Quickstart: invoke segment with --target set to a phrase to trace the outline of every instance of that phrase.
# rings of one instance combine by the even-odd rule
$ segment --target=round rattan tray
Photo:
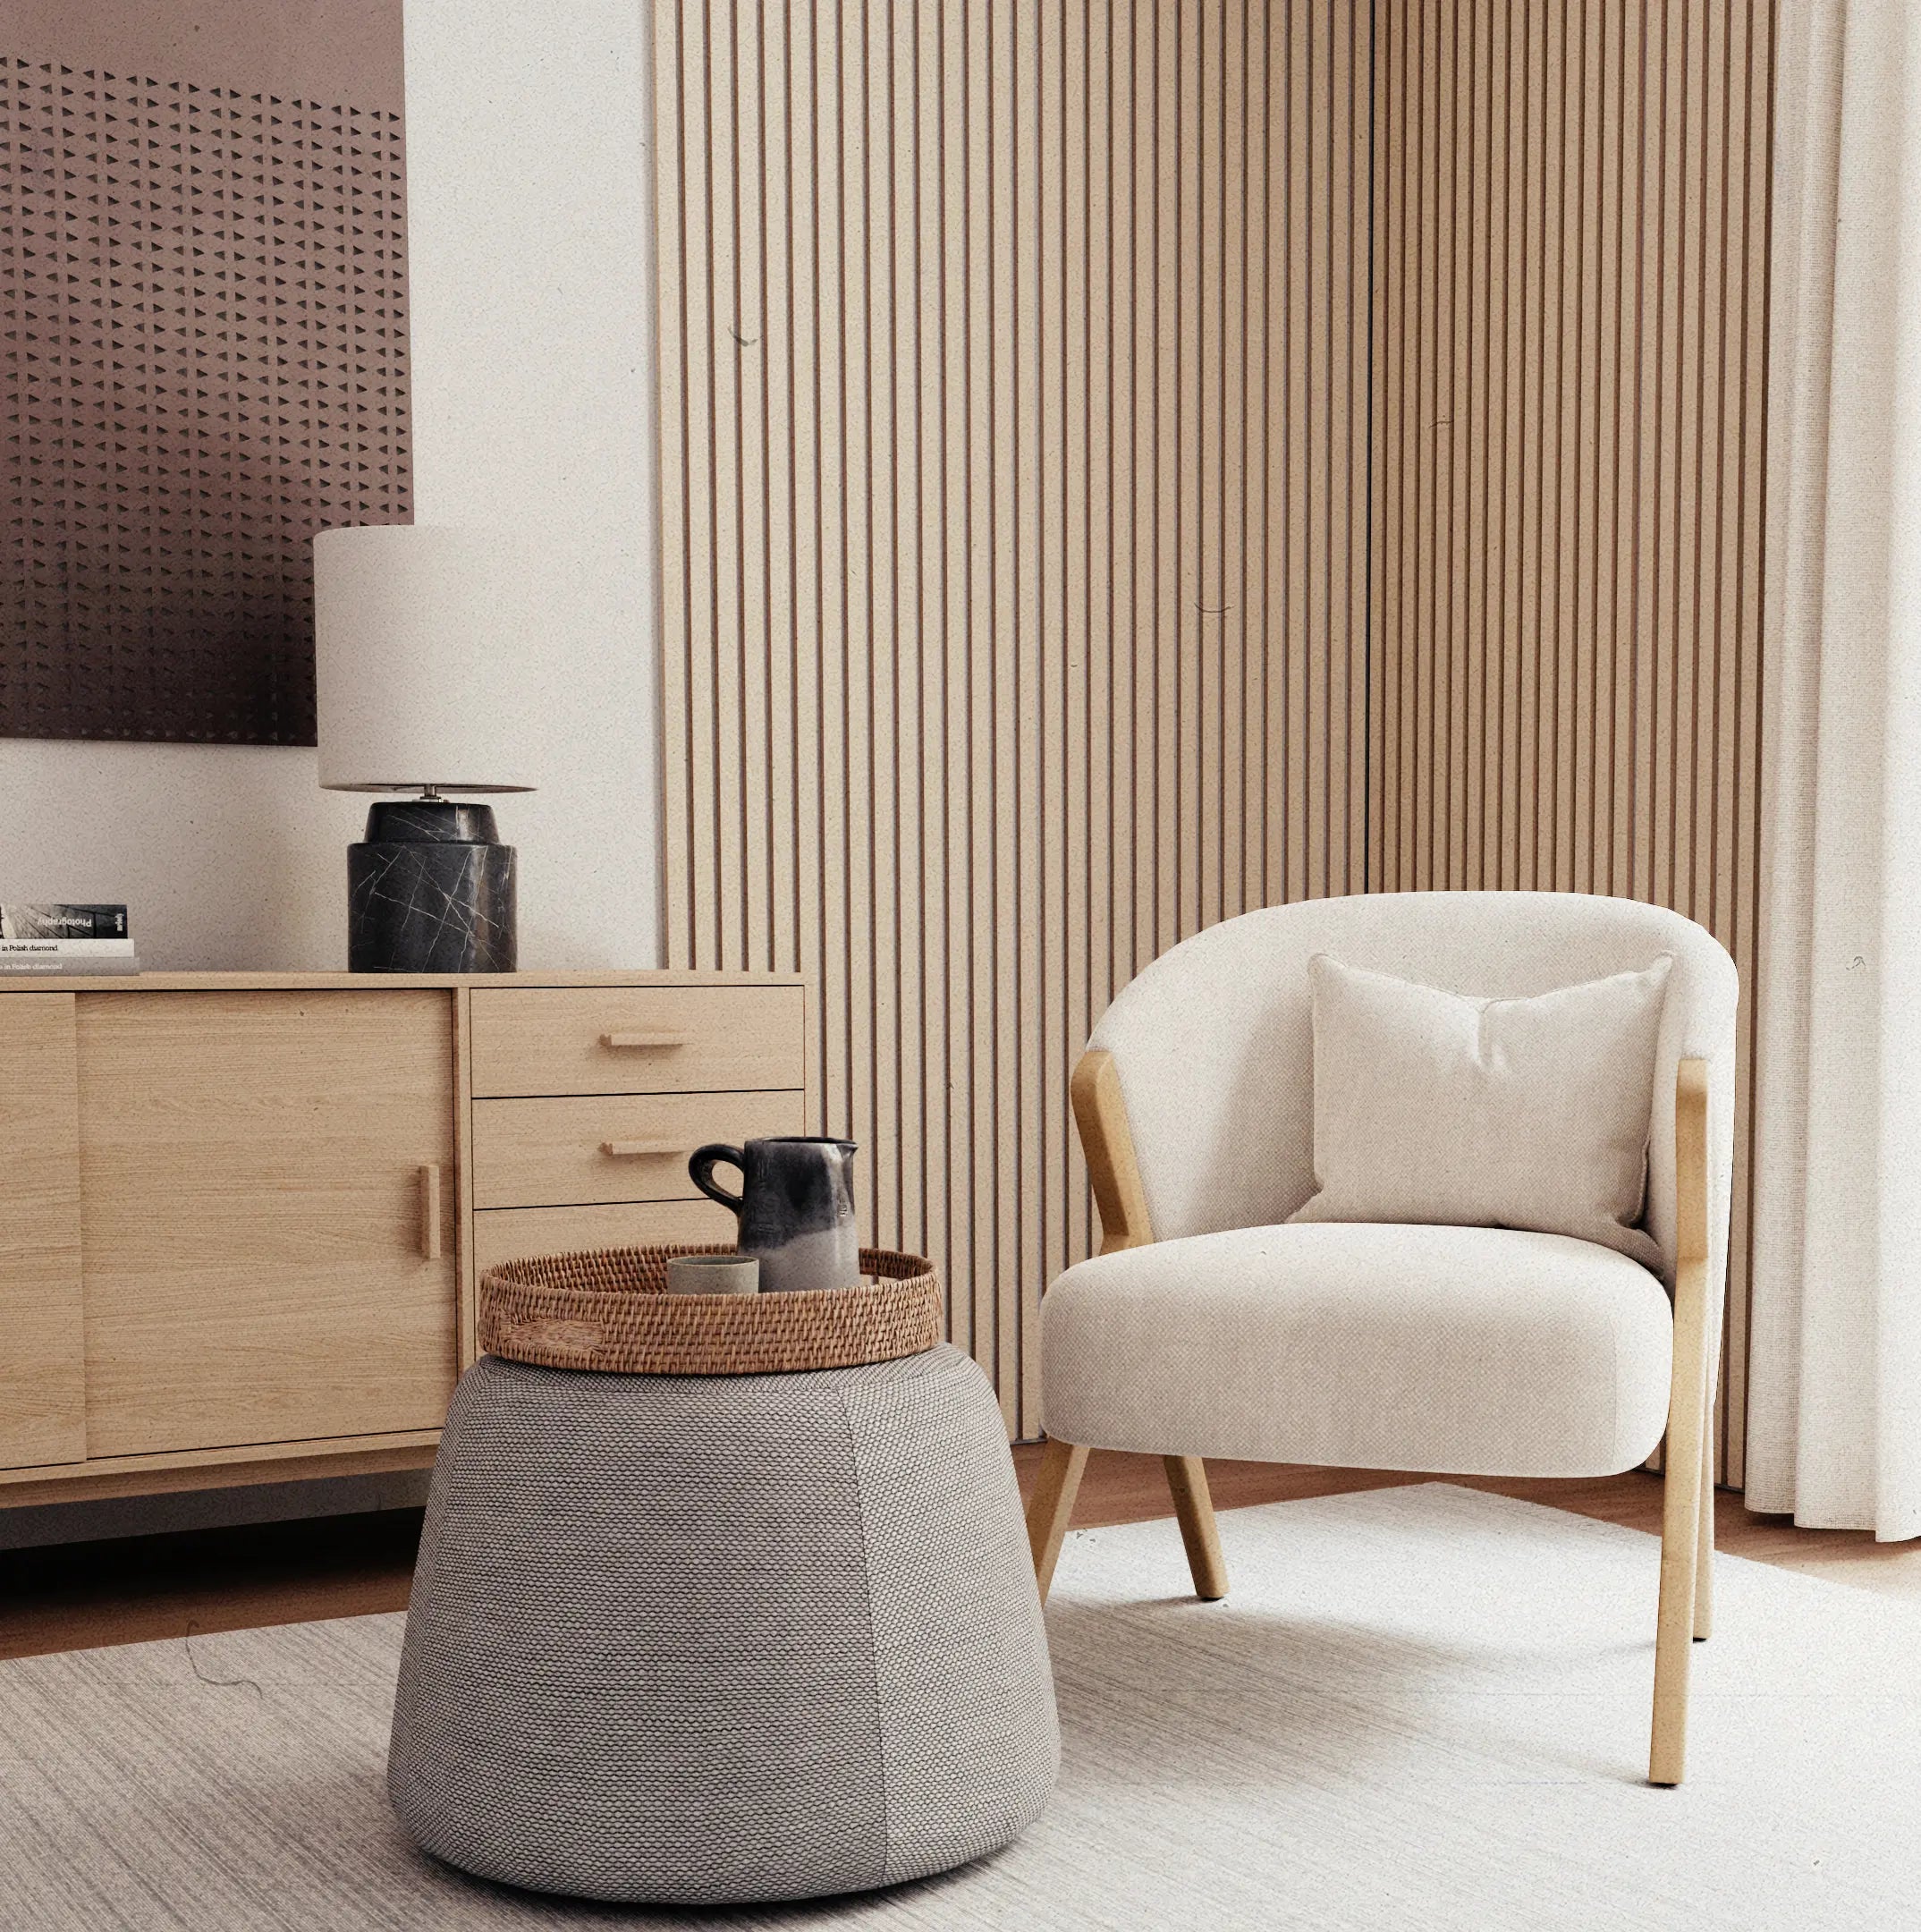
[[[633,1374],[711,1376],[806,1371],[889,1360],[923,1352],[940,1341],[941,1292],[938,1271],[926,1258],[885,1250],[860,1250],[861,1283],[849,1288],[793,1293],[692,1295],[665,1292],[666,1262],[677,1255],[728,1251],[710,1245],[685,1243],[525,1258],[499,1265],[483,1274],[478,1287],[478,1346],[484,1353],[546,1367]]]

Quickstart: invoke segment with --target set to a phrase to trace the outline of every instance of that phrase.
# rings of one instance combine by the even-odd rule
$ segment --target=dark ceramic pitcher
[[[782,1137],[749,1140],[740,1148],[715,1143],[700,1147],[689,1160],[689,1174],[701,1192],[739,1216],[739,1250],[759,1259],[761,1292],[794,1292],[852,1286],[860,1279],[852,1190],[854,1143],[829,1138]],[[741,1193],[737,1196],[715,1184],[711,1171],[723,1163],[739,1167],[743,1176]]]

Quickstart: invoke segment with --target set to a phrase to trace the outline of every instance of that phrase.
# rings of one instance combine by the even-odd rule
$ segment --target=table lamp
[[[317,743],[321,786],[338,791],[418,794],[370,807],[364,842],[349,846],[349,969],[372,972],[480,972],[512,970],[516,963],[515,852],[498,842],[492,808],[446,796],[533,790],[535,747],[526,722],[530,693],[521,674],[535,606],[533,563],[506,532],[415,524],[345,528],[317,532],[314,542]]]

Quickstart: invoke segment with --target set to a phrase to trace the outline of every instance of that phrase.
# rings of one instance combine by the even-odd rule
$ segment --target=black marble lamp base
[[[376,803],[369,811],[365,842],[349,846],[349,967],[357,972],[509,972],[516,966],[515,851],[498,843],[491,807],[436,800]]]

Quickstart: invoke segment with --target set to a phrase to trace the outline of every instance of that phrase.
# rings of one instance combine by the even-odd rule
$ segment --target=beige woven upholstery
[[[1048,1430],[1077,1444],[1157,1453],[1470,1474],[1600,1475],[1642,1462],[1660,1442],[1671,1376],[1671,1325],[1665,1291],[1646,1269],[1614,1250],[1563,1236],[1494,1229],[1320,1223],[1236,1231],[1159,1242],[1080,1264],[1056,1282],[1045,1302],[1045,1408]]]
[[[1585,1241],[1502,1230],[1335,1224],[1280,1226],[1313,1193],[1313,1054],[1307,961],[1323,951],[1345,963],[1478,995],[1530,995],[1673,960],[1656,1054],[1646,1221],[1671,1282],[1676,1259],[1675,1085],[1680,1059],[1704,1059],[1709,1067],[1709,1299],[1720,1306],[1731,1175],[1736,970],[1712,936],[1679,914],[1633,902],[1541,893],[1374,894],[1268,909],[1228,921],[1173,949],[1119,995],[1090,1042],[1113,1055],[1155,1243],[1082,1263],[1061,1278],[1044,1301],[1043,1415],[1049,1436],[1076,1445],[1460,1473],[1588,1476],[1633,1467],[1659,1442],[1669,1400],[1671,1322],[1662,1284],[1626,1257]]]

